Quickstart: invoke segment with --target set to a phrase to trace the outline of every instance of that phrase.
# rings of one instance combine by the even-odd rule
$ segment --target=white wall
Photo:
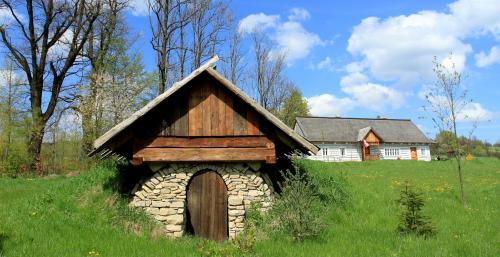
[[[316,155],[308,156],[307,159],[324,161],[329,162],[357,161],[361,161],[361,149],[360,144],[316,144],[320,149]],[[329,149],[327,155],[323,155],[323,149],[325,148]],[[345,148],[345,155],[342,157],[340,148]]]
[[[338,144],[332,143],[330,144],[316,144],[320,149],[316,155],[308,156],[307,155],[307,159],[329,162],[358,161],[362,161],[362,152],[361,147],[359,143],[353,144]],[[427,161],[431,160],[430,150],[429,145],[415,144],[380,144],[381,158],[383,160],[411,160],[411,152],[410,147],[416,147],[417,151],[417,156],[418,160]],[[399,149],[399,155],[395,156],[385,156],[385,148],[392,148]],[[345,148],[345,155],[341,156],[340,152],[340,148]],[[323,149],[325,148],[329,149],[327,155],[323,155]]]
[[[407,144],[381,144],[380,149],[381,147],[381,159],[390,160],[398,160],[396,159],[405,160],[411,160],[411,152],[410,148],[412,147],[416,147],[417,153],[417,158],[418,160],[429,161],[431,160],[430,150],[429,145]],[[385,149],[391,149],[389,148],[398,149],[399,149],[399,155],[395,156],[386,156],[385,153]],[[422,148],[423,150],[423,155],[422,152]]]
[[[417,148],[417,152],[418,160],[427,161],[431,161],[430,145],[418,145]]]

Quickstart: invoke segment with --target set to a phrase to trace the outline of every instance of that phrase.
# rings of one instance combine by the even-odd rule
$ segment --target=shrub
[[[276,199],[270,213],[271,216],[270,225],[275,227],[278,230],[287,234],[291,235],[294,240],[301,241],[307,238],[318,236],[325,227],[321,218],[324,208],[320,200],[318,187],[305,170],[300,170],[296,164],[293,171],[281,172],[284,180],[280,185],[281,193]]]
[[[418,236],[422,236],[427,237],[434,235],[436,231],[429,218],[421,214],[422,209],[424,205],[424,201],[421,193],[415,191],[407,182],[403,191],[402,189],[400,199],[396,201],[401,205],[403,211],[401,215],[401,219],[397,229],[398,232],[403,235],[414,234]]]
[[[14,178],[25,173],[27,168],[28,160],[25,154],[23,154],[18,151],[11,151],[7,158],[3,163],[4,173],[7,176]]]
[[[348,204],[350,197],[347,188],[347,182],[344,176],[333,176],[333,174],[328,174],[328,176],[311,175],[312,183],[316,185],[318,191],[318,195],[321,201],[325,206],[330,207],[344,207]]]

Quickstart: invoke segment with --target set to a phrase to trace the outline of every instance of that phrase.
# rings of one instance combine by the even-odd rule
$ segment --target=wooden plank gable
[[[214,85],[215,81],[204,81],[199,84],[193,86],[189,91],[182,94],[175,98],[175,102],[167,104],[163,107],[164,111],[159,113],[166,115],[161,122],[160,136],[188,136],[192,137],[201,136],[230,136],[259,135],[263,135],[260,125],[261,121],[259,115],[240,100],[230,95],[232,94],[220,86]]]
[[[260,161],[270,163],[276,163],[276,151],[272,136],[265,136],[260,126],[265,125],[258,113],[221,85],[217,85],[218,81],[203,76],[192,81],[190,85],[149,114],[142,123],[147,123],[149,125],[141,125],[139,129],[135,129],[133,157],[134,163],[151,162],[215,161]],[[146,132],[146,130],[155,130],[156,127],[157,132]]]
[[[285,144],[284,148],[279,150],[281,155],[297,149],[305,153],[310,152],[314,153],[318,151],[317,147],[303,138],[287,126],[272,114],[259,105],[242,91],[216,71],[214,65],[219,57],[215,56],[181,80],[174,83],[169,89],[150,101],[144,106],[116,125],[94,141],[93,150],[88,156],[91,156],[102,151],[110,151],[124,158],[131,159],[133,139],[140,137],[161,136],[177,136],[192,137],[200,135],[219,136],[225,136],[261,135],[266,134],[281,144]],[[190,91],[197,86],[203,86],[197,94]],[[205,88],[202,84],[209,84]]]

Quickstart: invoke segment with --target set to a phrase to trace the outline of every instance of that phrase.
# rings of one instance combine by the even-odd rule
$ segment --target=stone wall
[[[261,211],[265,211],[271,206],[274,190],[271,182],[266,174],[258,171],[259,165],[233,164],[168,164],[161,168],[150,178],[137,185],[134,191],[130,206],[142,208],[155,219],[165,225],[167,235],[175,237],[181,236],[185,233],[186,217],[186,196],[187,186],[191,178],[196,172],[204,170],[211,170],[216,172],[221,175],[228,189],[228,219],[229,237],[234,238],[239,232],[243,230],[244,224],[245,214],[252,202],[259,202],[262,207]]]

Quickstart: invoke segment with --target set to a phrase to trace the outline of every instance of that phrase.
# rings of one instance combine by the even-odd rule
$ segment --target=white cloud
[[[341,78],[341,79],[340,83],[342,87],[348,87],[353,85],[357,85],[366,83],[369,81],[368,77],[363,74],[359,72],[352,72],[354,73],[349,73],[349,74]]]
[[[336,68],[335,67],[330,57],[327,56],[326,58],[321,61],[317,64],[312,66],[313,69],[324,70],[328,70],[332,71]]]
[[[393,89],[379,84],[371,83],[367,83],[363,84],[358,84],[342,88],[342,91],[350,95],[356,102],[356,103],[365,108],[374,111],[381,112],[388,106],[395,108],[399,108],[403,104],[404,100],[404,96],[400,93]]]
[[[286,53],[287,61],[291,62],[308,56],[312,48],[316,46],[325,44],[318,35],[307,30],[303,26],[301,22],[310,18],[310,14],[305,9],[297,8],[291,9],[291,14],[286,21],[282,21],[279,15],[268,15],[261,13],[248,15],[239,22],[238,31],[242,33],[250,33],[256,29],[267,32],[271,39],[277,44],[275,51],[278,51]]]
[[[129,3],[129,5],[132,15],[137,16],[147,16],[148,14],[148,0],[131,0]]]
[[[288,21],[283,23],[277,28],[276,33],[272,38],[276,40],[278,44],[280,49],[286,53],[287,60],[292,61],[303,58],[309,55],[310,52],[313,47],[323,44],[319,36],[311,32],[309,32],[303,27],[301,23],[294,21]]]
[[[475,55],[476,62],[476,66],[480,67],[484,67],[495,64],[500,64],[500,47],[495,46],[491,48],[489,53],[487,55],[486,53],[482,51],[479,53]]]
[[[260,30],[264,30],[271,27],[275,27],[278,25],[280,17],[279,15],[267,15],[263,13],[259,13],[257,14],[252,14],[247,16],[241,20],[240,21],[238,27],[238,31],[241,33],[250,33],[257,29]]]
[[[331,94],[323,94],[316,96],[306,98],[310,109],[311,115],[316,116],[339,116],[348,111],[354,108],[356,103],[352,99],[346,98],[338,98]]]
[[[350,96],[358,105],[370,110],[380,112],[384,110],[388,106],[394,108],[399,108],[404,103],[405,95],[392,88],[379,84],[370,82],[367,76],[360,72],[363,66],[358,63],[351,63],[345,68],[350,72],[340,80],[341,90]]]
[[[294,20],[298,21],[302,20],[306,20],[310,18],[310,14],[306,9],[302,8],[292,8],[290,12],[291,13],[288,17],[288,19],[292,21]]]
[[[348,51],[352,54],[361,57],[369,72],[375,79],[390,81],[398,81],[404,83],[410,83],[422,79],[430,79],[433,75],[431,62],[434,55],[440,60],[444,60],[452,51],[455,57],[457,70],[460,71],[464,68],[467,54],[472,51],[471,46],[463,41],[465,38],[489,33],[500,39],[500,0],[459,0],[449,5],[449,12],[423,11],[409,15],[404,15],[382,19],[375,17],[366,18],[358,25],[354,29],[348,43]]]
[[[457,116],[457,121],[462,121],[460,122],[469,121],[487,121],[493,119],[494,114],[490,111],[481,106],[481,104],[477,103],[470,103],[464,107]]]

